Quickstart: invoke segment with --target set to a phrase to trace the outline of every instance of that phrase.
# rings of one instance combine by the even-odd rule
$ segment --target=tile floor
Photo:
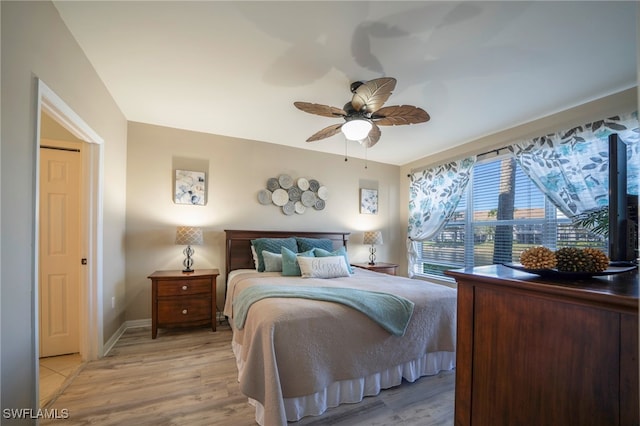
[[[39,381],[40,385],[39,394],[41,408],[45,408],[48,403],[54,398],[67,379],[75,373],[83,363],[79,353],[72,354],[50,357],[40,358]]]

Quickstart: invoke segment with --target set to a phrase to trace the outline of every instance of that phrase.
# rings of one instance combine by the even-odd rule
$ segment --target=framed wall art
[[[175,170],[175,185],[174,202],[177,204],[200,205],[205,205],[206,186],[205,173],[203,172],[180,170]]]
[[[360,214],[378,214],[378,191],[375,189],[368,189],[360,188]]]

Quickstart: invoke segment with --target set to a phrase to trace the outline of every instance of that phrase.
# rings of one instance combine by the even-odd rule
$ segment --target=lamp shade
[[[356,141],[361,140],[366,138],[372,128],[372,125],[370,121],[363,119],[353,119],[348,121],[342,125],[341,129],[343,133],[347,139]]]
[[[184,226],[178,226],[176,232],[176,236],[175,245],[203,245],[203,234],[202,229],[198,227]]]
[[[365,231],[364,233],[363,242],[364,244],[377,245],[382,245],[383,241],[381,231]]]

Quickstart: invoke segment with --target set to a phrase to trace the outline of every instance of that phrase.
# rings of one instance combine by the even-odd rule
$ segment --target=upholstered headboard
[[[294,236],[312,238],[330,239],[333,243],[333,248],[337,249],[343,246],[346,248],[350,232],[312,232],[290,231],[270,231],[248,230],[225,230],[226,238],[226,274],[228,278],[229,272],[238,269],[250,269],[254,268],[254,263],[251,251],[251,240],[258,238],[285,238]]]

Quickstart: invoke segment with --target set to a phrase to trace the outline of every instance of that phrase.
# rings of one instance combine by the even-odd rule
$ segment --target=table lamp
[[[383,241],[381,231],[365,231],[363,239],[364,244],[369,244],[370,246],[369,252],[370,252],[369,260],[369,265],[375,265],[375,261],[376,257],[375,255],[376,251],[375,245],[382,245]]]
[[[178,226],[176,233],[175,245],[187,245],[183,252],[186,257],[183,262],[184,267],[183,272],[187,273],[195,271],[192,269],[193,263],[193,259],[194,249],[190,246],[195,245],[203,245],[203,233],[201,228],[188,226]]]

